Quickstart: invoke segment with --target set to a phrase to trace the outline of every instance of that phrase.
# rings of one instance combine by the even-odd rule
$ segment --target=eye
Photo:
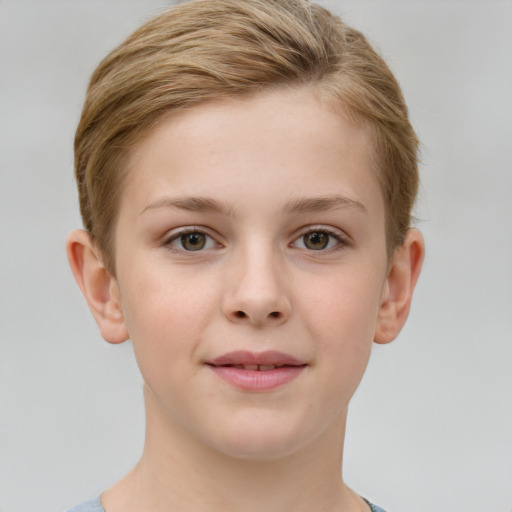
[[[187,251],[199,251],[212,248],[218,245],[212,237],[203,232],[195,230],[189,230],[187,231],[183,231],[171,237],[167,242],[167,244],[178,250]]]
[[[305,249],[315,251],[323,251],[335,248],[339,245],[344,245],[344,242],[340,236],[327,230],[316,229],[307,232],[300,236],[292,245],[301,249]]]

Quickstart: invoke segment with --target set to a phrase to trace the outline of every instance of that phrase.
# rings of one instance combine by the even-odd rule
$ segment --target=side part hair
[[[145,134],[168,114],[205,101],[237,96],[285,86],[307,86],[323,93],[352,117],[365,123],[371,133],[376,169],[385,202],[388,253],[401,244],[410,225],[411,212],[418,186],[417,157],[418,141],[408,118],[407,108],[398,84],[385,62],[372,48],[361,33],[349,27],[324,8],[304,0],[195,0],[169,9],[143,25],[103,60],[92,75],[75,140],[75,171],[84,226],[102,253],[106,267],[114,274],[114,227],[128,167],[130,151]]]

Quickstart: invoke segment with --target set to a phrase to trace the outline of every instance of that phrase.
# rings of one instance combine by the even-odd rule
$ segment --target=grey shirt
[[[97,498],[86,502],[71,508],[66,511],[68,512],[105,512],[105,511],[101,504],[99,496]],[[370,507],[372,512],[385,512],[383,509],[371,503],[365,499]]]

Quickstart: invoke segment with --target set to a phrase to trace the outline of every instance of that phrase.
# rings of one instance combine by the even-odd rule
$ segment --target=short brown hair
[[[408,118],[408,111],[398,84],[385,62],[372,48],[361,33],[349,27],[327,10],[306,0],[195,0],[169,9],[144,24],[103,60],[92,75],[75,140],[75,168],[83,224],[102,252],[107,269],[114,272],[114,228],[130,149],[167,114],[204,101],[258,92],[273,87],[303,85],[322,89],[356,119],[363,121],[370,129],[381,188],[385,202],[387,244],[390,252],[402,243],[410,224],[411,212],[418,188],[417,154],[418,140]]]

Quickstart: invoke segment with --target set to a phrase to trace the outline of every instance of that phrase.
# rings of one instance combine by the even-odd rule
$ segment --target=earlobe
[[[388,343],[395,339],[406,322],[409,312],[414,289],[421,270],[425,251],[423,237],[419,231],[411,228],[407,234],[403,245],[396,249],[392,263],[384,286],[375,335],[374,341],[381,344]]]
[[[117,280],[109,273],[103,264],[98,250],[88,233],[82,230],[75,230],[68,235],[66,245],[68,260],[76,281],[82,292],[97,323],[103,338],[110,343],[121,343],[130,337],[125,324]]]

